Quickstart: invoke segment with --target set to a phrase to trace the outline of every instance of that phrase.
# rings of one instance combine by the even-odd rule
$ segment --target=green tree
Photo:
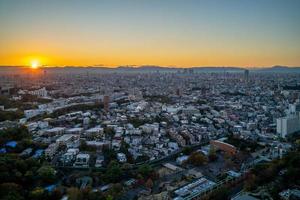
[[[14,121],[19,119],[23,117],[24,117],[24,116],[23,112],[22,112],[18,110],[19,111],[0,111],[0,122],[3,121],[9,120],[10,121]]]
[[[106,200],[113,200],[113,197],[111,195],[107,195]]]
[[[190,155],[192,152],[193,151],[191,147],[187,146],[183,148],[182,153],[186,155]]]
[[[245,182],[244,183],[244,188],[246,191],[250,191],[255,189],[257,184],[256,181],[257,183],[257,178],[254,174],[250,174],[247,178]]]
[[[152,189],[153,185],[154,185],[152,179],[150,178],[146,181],[145,185],[147,188]]]
[[[115,132],[113,128],[109,127],[105,127],[104,129],[104,133],[107,139],[108,137],[111,141],[112,140],[115,134]]]
[[[153,171],[152,167],[148,164],[145,164],[141,165],[138,169],[138,173],[140,174],[145,178],[149,177],[150,175]]]
[[[0,186],[0,199],[23,199],[20,194],[22,187],[19,185],[15,183],[2,183]],[[9,197],[11,198],[8,198]]]
[[[39,168],[37,172],[39,177],[44,181],[49,183],[54,181],[56,177],[56,171],[50,166],[43,166]]]
[[[230,193],[228,189],[224,187],[222,187],[217,190],[218,191],[213,192],[209,199],[212,200],[225,200],[229,199],[229,197]]]
[[[70,187],[72,188],[67,189],[67,193],[69,200],[83,200],[83,196],[79,189],[74,187]]]
[[[114,149],[109,149],[111,148],[104,147],[102,151],[103,151],[103,154],[105,158],[105,160],[109,162],[110,164],[110,161],[115,160],[117,156],[117,154]]]
[[[7,200],[24,200],[24,196],[23,198],[22,195],[19,193],[17,193],[12,191],[10,192],[2,198],[0,199]]]
[[[208,154],[209,161],[213,161],[217,160],[217,156],[215,148],[212,146],[211,145],[209,152],[209,156]]]
[[[109,191],[108,194],[114,198],[112,199],[117,199],[121,196],[123,189],[122,185],[119,183],[117,183],[113,185]]]
[[[119,164],[115,161],[111,161],[107,168],[107,170],[105,176],[108,182],[116,182],[121,179],[122,174],[122,170]]]
[[[43,198],[44,194],[44,189],[40,187],[35,188],[33,191],[31,191],[29,195],[30,199],[34,199],[38,200]]]
[[[202,153],[198,152],[193,152],[189,157],[187,162],[191,164],[196,166],[200,166],[206,163],[207,161],[207,159]]]

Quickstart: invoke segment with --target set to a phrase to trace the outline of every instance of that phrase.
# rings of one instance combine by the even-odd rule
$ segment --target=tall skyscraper
[[[104,109],[107,113],[109,110],[109,101],[110,99],[108,95],[105,95],[103,98]]]
[[[244,73],[244,80],[245,82],[249,82],[249,70],[245,70]]]

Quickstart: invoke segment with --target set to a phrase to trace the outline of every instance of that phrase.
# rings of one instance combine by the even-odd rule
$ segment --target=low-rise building
[[[123,153],[118,153],[117,156],[118,161],[122,163],[128,162],[127,161],[127,159],[125,154]]]
[[[74,162],[73,166],[78,167],[88,167],[89,165],[90,156],[89,154],[85,154],[81,153],[77,155],[76,158],[75,162]]]
[[[104,156],[102,155],[97,155],[96,162],[95,163],[95,167],[102,167],[104,162]]]
[[[220,150],[225,152],[229,154],[230,155],[234,155],[238,152],[237,151],[236,147],[230,144],[217,140],[211,140],[210,142],[211,146],[213,146],[216,150]]]
[[[53,157],[56,153],[59,147],[59,144],[55,143],[53,143],[49,145],[45,150],[45,156],[49,158],[53,158]]]

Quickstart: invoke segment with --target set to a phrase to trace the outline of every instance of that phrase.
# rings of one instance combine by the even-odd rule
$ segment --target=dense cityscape
[[[236,68],[208,68],[204,69],[192,68],[186,69],[178,68],[142,67],[138,68],[122,67],[116,69],[94,68],[67,68],[2,68],[0,75],[0,146],[0,199],[91,199],[137,199],[141,200],[162,199],[186,200],[199,199],[230,199],[234,200],[249,199],[299,199],[300,171],[300,136],[300,74],[284,67],[273,67],[273,71]]]
[[[0,0],[0,200],[300,200],[300,0],[83,0]]]

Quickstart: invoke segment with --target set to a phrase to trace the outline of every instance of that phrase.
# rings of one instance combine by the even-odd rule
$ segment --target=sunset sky
[[[266,66],[279,65],[300,66],[300,0],[106,0],[0,0],[0,65],[29,65],[33,62],[37,62],[41,65],[61,66],[68,65],[103,65],[107,66],[130,65],[155,65],[184,67],[195,66]]]

